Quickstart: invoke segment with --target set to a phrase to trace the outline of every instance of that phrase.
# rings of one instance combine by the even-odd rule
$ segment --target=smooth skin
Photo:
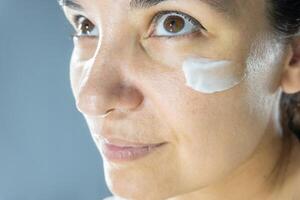
[[[82,15],[89,19],[98,30],[99,35],[74,37],[74,48],[70,67],[71,85],[78,109],[84,115],[94,140],[101,153],[101,140],[107,137],[142,143],[155,143],[166,142],[167,144],[143,158],[126,162],[113,162],[103,157],[106,181],[113,194],[125,199],[142,200],[185,200],[198,199],[205,200],[286,199],[300,199],[298,190],[300,183],[300,145],[294,136],[287,143],[283,138],[278,120],[279,110],[278,105],[281,92],[294,93],[300,91],[300,39],[295,37],[290,44],[282,44],[277,41],[267,17],[265,0],[241,0],[228,4],[226,16],[209,5],[198,0],[169,0],[148,8],[130,8],[130,0],[76,0],[83,10],[68,6],[63,7],[68,19],[77,31],[79,26],[74,23],[74,16]],[[220,60],[231,60],[235,62],[234,69],[242,71],[248,68],[247,78],[237,86],[227,91],[211,94],[204,94],[193,90],[186,86],[181,64],[190,55]],[[159,37],[149,34],[153,30],[152,18],[161,10],[179,11],[191,16],[202,24],[206,30],[196,34],[192,33],[182,37]],[[111,110],[107,117],[101,116]]]

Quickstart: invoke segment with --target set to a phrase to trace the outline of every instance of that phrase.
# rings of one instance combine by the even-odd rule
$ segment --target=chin
[[[105,173],[105,177],[107,185],[109,189],[114,195],[125,199],[136,200],[159,200],[166,199],[173,196],[175,187],[171,188],[172,184],[172,180],[168,181],[162,177],[158,175],[154,176],[151,174],[143,173],[138,170],[134,173],[129,169],[122,171],[122,169],[113,169],[107,170],[106,168]]]
[[[159,191],[155,188],[155,186],[150,187],[146,187],[140,186],[143,184],[138,183],[128,182],[130,183],[120,183],[120,181],[110,181],[112,180],[108,181],[107,182],[108,187],[113,195],[126,199],[135,200],[159,200],[166,199],[171,196],[167,194],[165,193],[167,192]],[[143,183],[145,186],[146,182]]]

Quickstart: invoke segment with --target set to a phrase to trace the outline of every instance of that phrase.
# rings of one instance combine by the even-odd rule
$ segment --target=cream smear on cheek
[[[244,78],[246,73],[236,73],[233,67],[233,62],[226,60],[213,60],[205,58],[188,58],[183,62],[182,67],[185,77],[186,81],[186,85],[196,91],[209,94],[217,92],[221,92],[232,88],[240,83]]]

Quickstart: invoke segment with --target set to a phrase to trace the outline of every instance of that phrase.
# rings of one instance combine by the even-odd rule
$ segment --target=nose
[[[125,68],[129,66],[129,56],[126,57],[114,54],[108,52],[107,47],[106,49],[105,53],[98,52],[96,56],[87,63],[85,67],[85,72],[82,73],[76,97],[76,105],[78,110],[85,115],[94,116],[101,116],[111,111],[118,110],[122,111],[135,110],[142,102],[144,98],[142,93],[129,77],[128,73],[123,73],[122,68]],[[128,62],[125,62],[127,58]]]

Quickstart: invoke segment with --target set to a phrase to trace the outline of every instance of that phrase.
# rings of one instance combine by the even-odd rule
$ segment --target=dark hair
[[[300,0],[267,0],[268,5],[270,5],[268,13],[269,13],[270,20],[277,34],[286,40],[290,40],[294,36],[300,32]],[[284,135],[291,133],[295,134],[300,141],[300,92],[293,94],[287,94],[283,92],[281,96],[280,103],[280,111],[281,113],[280,120]]]

